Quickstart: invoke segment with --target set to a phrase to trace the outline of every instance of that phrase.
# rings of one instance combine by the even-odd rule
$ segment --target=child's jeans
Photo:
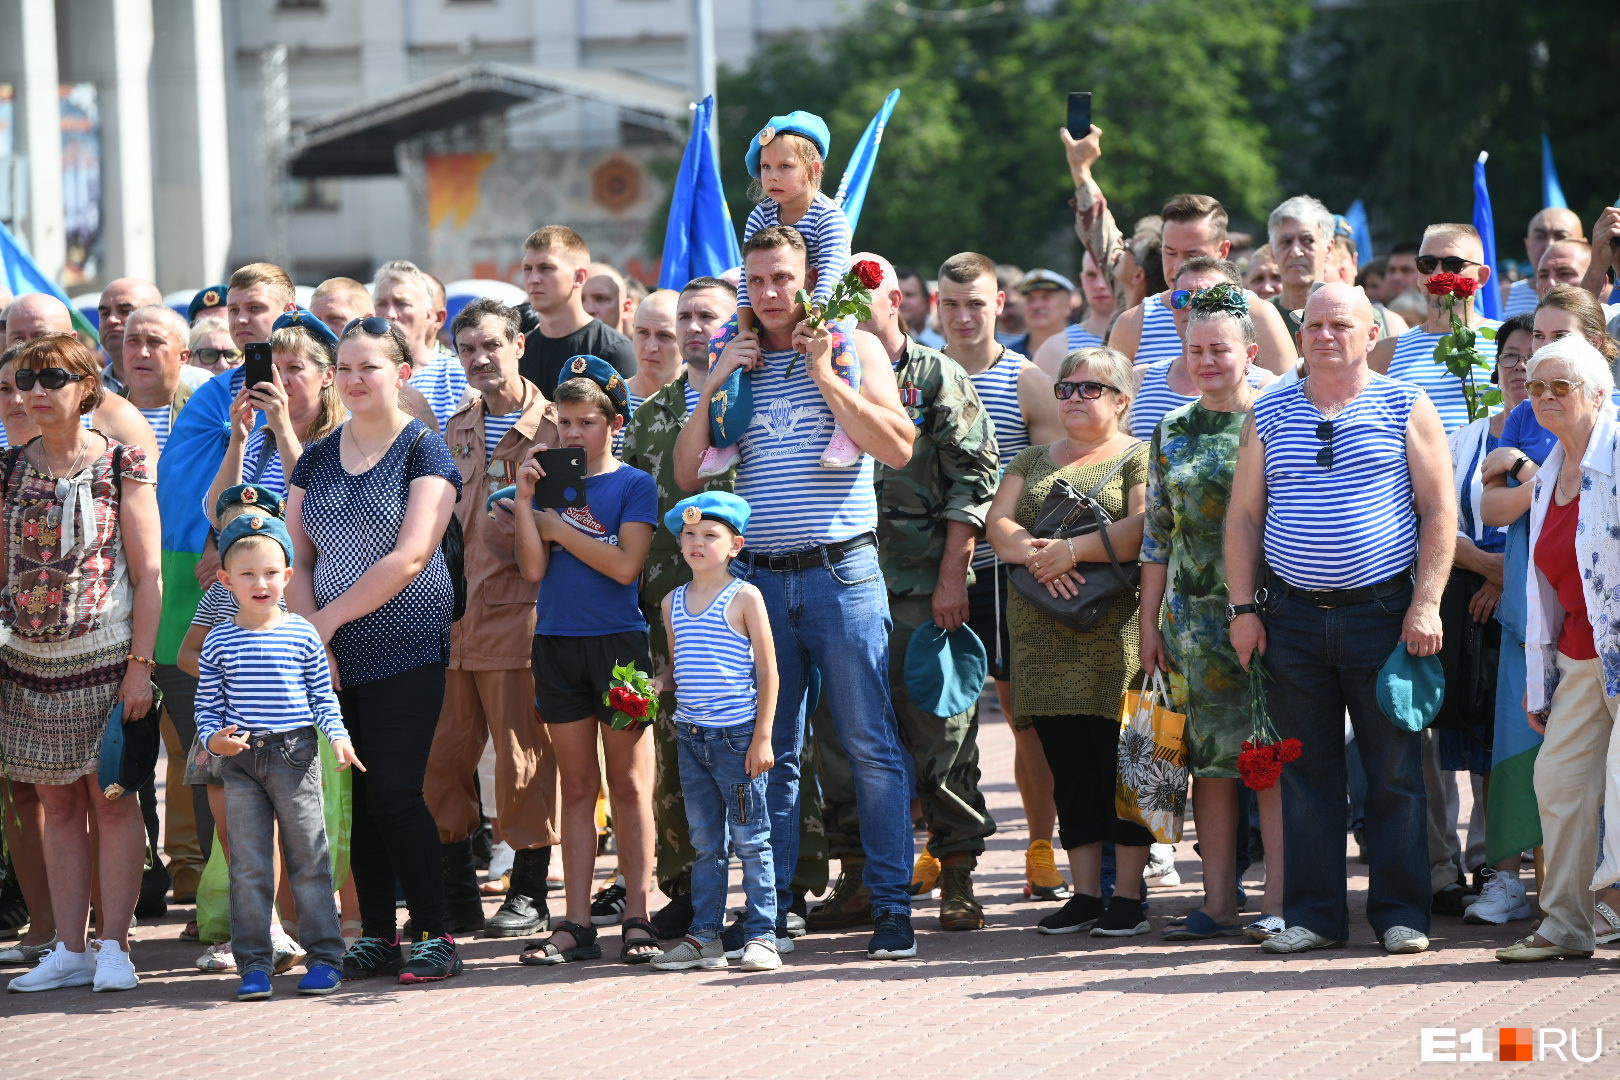
[[[742,864],[746,905],[744,923],[745,938],[774,940],[776,924],[776,890],[765,796],[767,776],[750,779],[745,770],[746,755],[756,727],[752,722],[724,727],[705,727],[674,720],[679,752],[679,771],[695,859],[692,870],[693,919],[689,934],[702,942],[719,938],[724,927],[728,879],[727,838]]]
[[[269,933],[275,891],[274,850],[278,823],[285,864],[297,909],[300,944],[308,952],[308,962],[340,966],[343,949],[338,912],[334,900],[322,797],[317,728],[309,726],[282,733],[245,732],[250,748],[223,761],[223,772],[230,840],[229,855],[232,946],[240,973],[273,971],[273,956]]]

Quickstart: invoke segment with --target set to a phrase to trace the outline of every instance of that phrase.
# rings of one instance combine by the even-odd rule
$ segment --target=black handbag
[[[98,761],[97,780],[105,798],[112,800],[136,791],[154,779],[161,741],[159,725],[163,701],[162,691],[154,685],[151,705],[142,716],[126,720],[122,701],[114,706],[103,734]]]
[[[465,546],[464,531],[457,514],[453,511],[448,521],[440,546],[453,588],[453,607],[451,622],[460,621],[465,614],[468,601],[468,586],[465,571]],[[413,441],[407,455],[407,468],[418,446],[427,432],[425,425]],[[459,504],[460,498],[459,491],[456,498]],[[407,480],[407,501],[409,484]]]
[[[1139,589],[1140,565],[1135,560],[1122,564],[1115,555],[1105,527],[1113,523],[1113,519],[1095,497],[1125,466],[1138,442],[1129,447],[1110,471],[1086,493],[1079,493],[1065,478],[1055,480],[1030,531],[1035,538],[1063,539],[1097,532],[1110,562],[1080,563],[1073,569],[1085,579],[1072,597],[1055,597],[1023,564],[1011,567],[1008,579],[1024,598],[1044,614],[1079,632],[1092,629],[1107,613],[1118,595]]]

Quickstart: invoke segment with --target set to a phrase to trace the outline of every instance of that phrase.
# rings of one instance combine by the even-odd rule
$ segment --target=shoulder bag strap
[[[1121,472],[1137,448],[1143,445],[1142,440],[1135,440],[1122,454],[1119,460],[1098,483],[1087,492],[1085,498],[1092,503],[1105,485]],[[1106,524],[1099,524],[1096,533],[1101,541],[1113,569],[1127,587],[1132,584],[1125,572],[1114,550],[1108,534]],[[1107,517],[1098,506],[1095,512]]]

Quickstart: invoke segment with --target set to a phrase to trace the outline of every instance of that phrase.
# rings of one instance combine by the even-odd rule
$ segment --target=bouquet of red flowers
[[[880,265],[870,260],[862,260],[855,263],[836,284],[825,306],[817,305],[809,293],[803,289],[798,290],[794,300],[805,307],[811,327],[816,327],[852,315],[862,321],[871,319],[872,290],[881,284],[883,275]],[[794,368],[791,362],[783,377],[790,377]]]
[[[632,664],[619,663],[613,667],[611,687],[604,695],[603,702],[615,710],[610,722],[612,729],[623,729],[652,723],[656,717],[659,705],[658,694],[652,685],[650,677]]]
[[[1265,706],[1264,679],[1261,657],[1257,653],[1252,659],[1250,668],[1252,729],[1250,740],[1243,742],[1236,765],[1246,786],[1254,790],[1264,790],[1274,786],[1280,777],[1283,765],[1298,758],[1302,752],[1302,743],[1297,738],[1281,739],[1269,719]]]
[[[1488,381],[1493,365],[1486,361],[1475,346],[1477,335],[1494,340],[1495,330],[1487,327],[1475,331],[1458,310],[1457,298],[1470,298],[1478,288],[1478,281],[1443,271],[1429,278],[1425,286],[1430,294],[1440,298],[1441,305],[1450,323],[1450,332],[1440,338],[1434,351],[1435,360],[1461,380],[1471,419],[1478,419],[1488,415],[1493,407],[1502,403],[1503,395],[1497,387],[1476,385],[1475,374],[1483,374]]]

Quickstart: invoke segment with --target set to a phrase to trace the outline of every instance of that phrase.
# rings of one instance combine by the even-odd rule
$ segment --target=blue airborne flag
[[[1486,181],[1485,166],[1489,153],[1482,151],[1476,160],[1474,171],[1474,200],[1473,225],[1482,238],[1484,264],[1490,268],[1490,280],[1475,296],[1476,309],[1483,317],[1494,320],[1502,319],[1503,305],[1497,272],[1496,248],[1491,203]]]
[[[716,276],[741,265],[741,252],[722,189],[718,157],[711,131],[715,101],[711,95],[694,105],[693,125],[674,187],[660,270],[659,288],[679,290],[695,277]]]
[[[91,339],[100,341],[95,329],[72,304],[63,290],[41,270],[30,255],[23,249],[15,236],[4,224],[0,222],[0,277],[14,296],[42,293],[53,295],[69,309],[75,331],[89,335]]]
[[[840,182],[836,198],[850,226],[851,234],[854,233],[875,166],[884,129],[901,93],[900,89],[895,89],[889,95],[866,129],[853,152]]]
[[[1542,158],[1542,207],[1567,208],[1568,204],[1562,191],[1548,137],[1544,132],[1541,136]]]
[[[1343,215],[1351,230],[1353,240],[1356,245],[1359,263],[1364,266],[1374,258],[1369,222],[1363,201],[1357,197]]]

